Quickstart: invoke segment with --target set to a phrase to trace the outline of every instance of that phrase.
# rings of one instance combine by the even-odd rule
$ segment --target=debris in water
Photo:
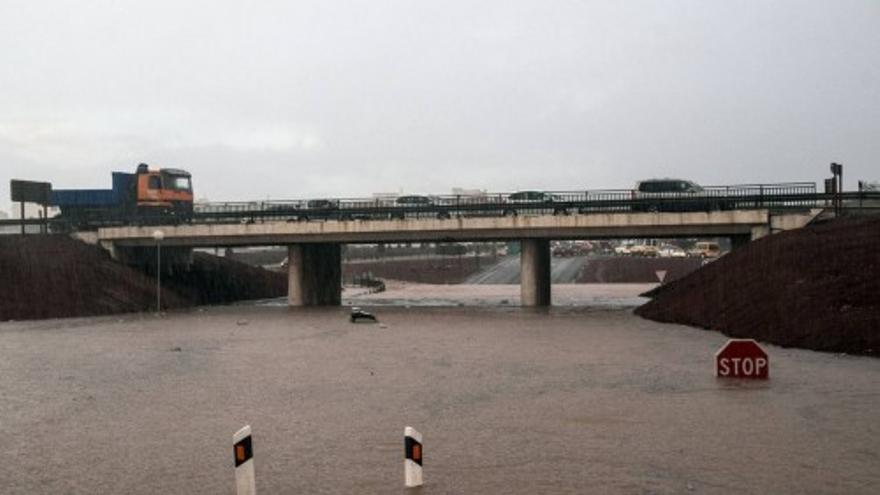
[[[374,323],[378,322],[377,318],[372,314],[368,312],[364,311],[358,307],[352,307],[350,317],[350,322],[355,323],[361,320]]]
[[[239,320],[235,323],[239,326],[244,326],[249,324],[249,321],[247,320]]]

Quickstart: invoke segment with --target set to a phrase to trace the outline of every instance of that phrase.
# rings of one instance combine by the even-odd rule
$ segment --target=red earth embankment
[[[702,265],[702,258],[642,258],[617,256],[611,257],[588,259],[576,277],[575,283],[653,283],[658,281],[657,271],[665,272],[664,281],[670,281],[679,279],[696,270]]]
[[[156,282],[154,273],[148,274],[113,261],[104,250],[60,235],[33,236],[0,236],[0,321],[100,315],[154,310],[156,302]],[[285,296],[287,288],[285,275],[196,252],[190,269],[163,273],[162,309]]]
[[[652,320],[690,325],[719,330],[732,337],[752,338],[780,345],[826,351],[877,355],[880,350],[880,218],[867,219],[841,219],[766,237],[734,251],[697,271],[656,291],[652,300],[636,310],[636,314]]]

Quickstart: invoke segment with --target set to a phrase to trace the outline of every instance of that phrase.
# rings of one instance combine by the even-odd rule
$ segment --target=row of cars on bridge
[[[800,193],[816,192],[813,183],[801,183],[778,185],[703,187],[691,181],[679,179],[652,179],[637,183],[633,190],[622,190],[552,192],[536,190],[523,190],[507,194],[481,193],[443,196],[409,194],[392,197],[377,197],[365,199],[317,199],[297,201],[273,201],[262,203],[258,206],[261,216],[276,217],[302,221],[331,219],[350,220],[471,217],[484,216],[513,216],[525,214],[542,214],[564,215],[576,213],[617,212],[673,212],[726,210],[759,205],[759,201],[793,191]],[[196,205],[196,211],[205,213],[230,211],[235,205],[208,204],[203,206]]]

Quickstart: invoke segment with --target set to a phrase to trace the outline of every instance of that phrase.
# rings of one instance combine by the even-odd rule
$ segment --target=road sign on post
[[[769,359],[767,354],[754,339],[730,339],[720,350],[716,352],[715,359],[716,376],[727,378],[769,379]]]
[[[48,205],[51,194],[51,184],[47,182],[38,182],[12,179],[10,182],[10,188],[11,198],[13,202],[30,202],[42,205]]]

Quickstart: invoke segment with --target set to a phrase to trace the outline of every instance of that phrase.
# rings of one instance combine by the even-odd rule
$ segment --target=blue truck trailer
[[[112,189],[53,189],[50,194],[50,206],[55,206],[60,208],[64,214],[65,209],[100,208],[119,207],[130,202],[135,192],[135,174],[120,172],[112,172]]]

